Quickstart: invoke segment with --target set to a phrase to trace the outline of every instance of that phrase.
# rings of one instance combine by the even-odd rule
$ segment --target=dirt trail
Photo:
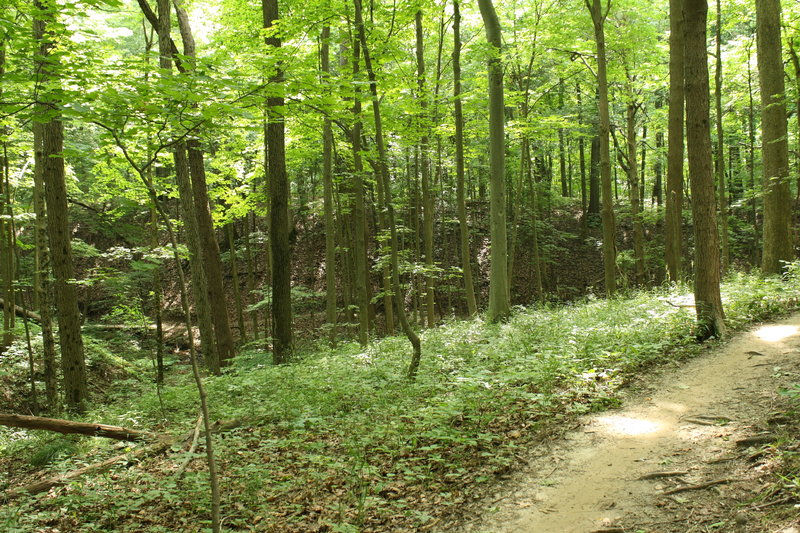
[[[580,428],[567,434],[566,438],[547,449],[534,450],[529,465],[486,503],[483,518],[463,531],[469,532],[550,533],[707,531],[706,526],[717,523],[715,531],[761,531],[757,518],[738,507],[761,490],[760,465],[751,455],[755,450],[738,441],[761,434],[774,411],[773,401],[779,388],[800,380],[800,314],[773,324],[756,327],[680,367],[665,370],[638,391],[630,393],[622,409],[584,417]],[[666,494],[672,489],[718,481],[708,488]],[[665,475],[645,480],[656,473]]]

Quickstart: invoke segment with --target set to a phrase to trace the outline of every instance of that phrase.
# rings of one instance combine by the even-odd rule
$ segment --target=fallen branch
[[[677,477],[687,475],[689,471],[664,471],[662,472],[653,472],[642,476],[637,479],[642,480],[648,480],[664,478],[671,477]]]
[[[83,467],[65,474],[41,481],[7,492],[0,497],[0,501],[8,501],[24,495],[41,493],[55,487],[64,485],[87,474],[105,472],[117,463],[124,461],[130,462],[136,460],[140,460],[165,452],[172,447],[178,445],[182,447],[192,438],[195,432],[194,430],[172,439],[162,437],[156,442],[134,451],[118,455],[97,463]],[[234,429],[242,424],[238,419],[223,421],[217,421],[211,426],[214,433]]]
[[[37,322],[41,323],[41,316],[35,312],[25,309],[18,305],[14,305],[14,310],[17,315],[26,317]],[[6,308],[6,303],[4,299],[0,298],[0,307]]]
[[[764,444],[769,444],[773,442],[777,439],[777,436],[773,434],[763,434],[740,439],[736,441],[736,445],[741,447],[745,447],[753,445]]]
[[[202,415],[200,415],[197,420],[191,444],[185,459],[173,476],[173,480],[179,480],[193,458],[197,446],[200,438],[201,430],[203,419]]]
[[[126,441],[140,441],[152,439],[152,435],[144,432],[123,427],[92,423],[84,423],[67,420],[21,415],[0,413],[0,426],[15,427],[28,429],[52,431],[64,434],[79,434],[91,436],[102,437]]]
[[[695,485],[686,485],[675,488],[664,492],[663,494],[667,495],[671,495],[684,492],[705,489],[717,485],[722,484],[729,483],[736,480],[727,478],[723,478]]]

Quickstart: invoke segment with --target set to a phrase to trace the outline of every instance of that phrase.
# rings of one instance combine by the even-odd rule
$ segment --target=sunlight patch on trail
[[[604,416],[598,418],[598,421],[606,427],[609,433],[620,436],[638,436],[652,434],[657,432],[663,429],[663,425],[658,422],[634,418],[619,416]]]
[[[764,326],[755,331],[757,337],[766,342],[779,342],[798,333],[798,327],[789,325],[772,325],[768,326]]]

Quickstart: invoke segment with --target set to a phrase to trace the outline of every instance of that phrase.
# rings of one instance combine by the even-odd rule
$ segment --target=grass
[[[214,418],[240,418],[243,426],[217,438],[223,480],[224,526],[232,530],[283,531],[364,531],[415,530],[439,523],[479,496],[495,477],[512,469],[524,446],[574,415],[617,405],[619,388],[644,368],[697,354],[700,348],[693,340],[693,310],[669,304],[687,298],[690,289],[680,286],[604,299],[590,298],[566,306],[545,306],[518,310],[506,324],[490,325],[479,319],[450,322],[422,333],[423,359],[418,380],[412,383],[403,378],[410,350],[403,337],[380,339],[365,350],[350,343],[333,350],[322,345],[291,366],[270,366],[268,354],[244,352],[225,376],[206,379]],[[107,475],[87,479],[49,495],[0,507],[0,529],[31,532],[45,525],[67,531],[156,531],[197,530],[198,519],[208,521],[206,475],[200,454],[179,481],[170,474],[186,455],[178,451],[127,470],[122,465]],[[163,404],[137,380],[123,382],[136,392],[115,392],[128,400],[96,408],[85,419],[184,433],[197,417],[197,395],[187,375],[176,364],[172,382],[162,393]],[[726,280],[723,291],[728,323],[734,329],[792,310],[800,297],[800,281],[794,271],[781,281],[737,273]],[[0,457],[30,453],[27,434],[0,430]],[[116,451],[114,443],[92,438],[88,454],[97,458]],[[59,462],[59,453],[50,458],[58,470],[74,468],[74,459]]]

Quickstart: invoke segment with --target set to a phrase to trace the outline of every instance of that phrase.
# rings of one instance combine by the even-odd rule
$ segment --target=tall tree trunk
[[[290,226],[289,213],[289,184],[286,171],[284,118],[283,113],[284,99],[282,94],[268,96],[267,105],[269,115],[267,128],[266,149],[268,160],[271,230],[272,275],[273,352],[274,362],[280,364],[288,362],[293,351],[292,330],[291,281],[291,253],[289,239]],[[265,29],[271,29],[279,20],[278,0],[262,0],[263,24]],[[271,84],[282,88],[284,77],[281,65],[277,65],[275,72],[271,78]],[[281,47],[281,40],[278,34],[273,32],[266,39],[267,45],[277,50]]]
[[[715,97],[716,135],[717,139],[715,169],[717,181],[719,204],[719,219],[721,246],[721,270],[723,274],[727,271],[730,261],[728,221],[728,201],[725,171],[725,158],[722,99],[721,90],[722,92],[723,68],[721,50],[721,0],[716,0],[716,54],[715,77]]]
[[[244,245],[245,245],[245,259],[247,267],[247,294],[246,301],[251,301],[255,296],[256,289],[255,276],[255,260],[251,245],[251,240],[252,234],[255,230],[255,213],[247,213],[245,220]],[[248,312],[250,318],[252,334],[255,340],[258,338],[259,326],[257,310],[252,310]]]
[[[358,308],[358,338],[361,346],[366,346],[368,341],[369,323],[369,291],[370,283],[366,247],[366,229],[367,225],[364,193],[362,149],[361,141],[362,133],[362,108],[358,75],[360,65],[361,45],[356,35],[353,44],[353,78],[355,95],[353,101],[352,111],[354,119],[351,135],[354,167],[353,176],[353,193],[352,216],[354,222],[353,227],[353,259],[355,266],[355,297]],[[393,311],[390,305],[385,309],[387,325],[393,324]]]
[[[477,314],[477,305],[472,277],[471,256],[469,242],[469,229],[467,221],[465,190],[464,129],[463,108],[461,98],[461,48],[460,25],[461,19],[459,1],[454,0],[453,5],[454,9],[453,22],[454,46],[452,54],[455,134],[455,148],[457,203],[461,249],[461,264],[463,275],[468,312],[470,316]]]
[[[503,68],[501,59],[502,37],[500,24],[492,0],[479,0],[478,4],[484,22],[487,39],[490,46],[490,58],[488,63],[490,167],[490,240],[491,238],[489,300],[487,317],[490,322],[497,322],[510,315],[509,289],[508,285],[507,260],[506,202],[505,193],[505,153]]]
[[[44,160],[42,123],[33,121],[32,125],[34,146],[34,185],[33,200],[36,219],[34,232],[35,236],[34,306],[39,312],[42,330],[44,374],[48,412],[53,413],[60,412],[60,403],[58,391],[55,342],[51,311],[52,304],[50,274],[50,256],[48,244],[44,174]]]
[[[674,282],[680,280],[682,256],[681,250],[682,238],[681,232],[682,222],[684,147],[684,14],[682,8],[682,0],[670,0],[669,7],[670,14],[669,59],[669,91],[667,181],[665,195],[665,260],[669,279]]]
[[[247,343],[247,331],[245,325],[243,304],[239,279],[239,266],[237,254],[235,234],[235,222],[231,221],[225,227],[228,239],[230,264],[232,280],[231,279],[237,318],[237,325],[239,329],[239,337],[241,343]]]
[[[762,271],[766,274],[780,273],[784,262],[792,260],[794,256],[791,238],[791,198],[788,171],[788,131],[785,97],[784,71],[782,58],[781,37],[781,0],[756,0],[757,34],[757,54],[761,97],[764,211]]]
[[[420,127],[422,132],[420,140],[421,164],[421,179],[423,202],[423,236],[426,272],[425,277],[426,309],[426,323],[429,328],[435,325],[434,273],[433,242],[434,220],[434,201],[430,181],[430,159],[428,155],[429,147],[427,103],[427,97],[425,93],[425,68],[422,17],[422,11],[418,10],[415,18],[418,97],[420,104]]]
[[[696,336],[702,340],[712,337],[722,337],[725,332],[724,314],[720,294],[719,238],[716,221],[716,202],[713,176],[709,108],[709,80],[707,60],[706,29],[708,7],[707,0],[684,0],[685,32],[685,77],[688,155],[694,225],[695,249],[694,269],[695,283],[695,303],[698,323]]]
[[[613,207],[611,170],[609,141],[610,125],[604,24],[611,4],[609,0],[605,10],[602,9],[600,0],[585,0],[586,5],[592,17],[597,51],[598,112],[599,118],[600,158],[600,179],[602,192],[601,196],[602,204],[601,215],[603,231],[603,257],[605,280],[605,290],[608,295],[613,295],[616,290],[616,281],[615,276],[616,264],[615,227]]]
[[[588,203],[586,173],[585,148],[585,140],[582,131],[578,138],[579,159],[581,196],[582,224],[585,229],[587,225],[587,211]],[[580,84],[576,83],[576,89],[578,112],[578,124],[581,129],[583,125],[583,116],[582,97]]]
[[[63,153],[63,126],[58,109],[60,104],[50,94],[40,94],[36,115],[48,117],[37,130],[43,136],[39,145],[42,149],[41,166],[41,175],[45,185],[45,197],[47,212],[47,230],[55,280],[54,291],[58,322],[65,401],[69,408],[78,411],[84,411],[88,400],[87,379],[76,289],[73,283],[74,273],[71,250],[71,235],[68,211]],[[38,86],[45,87],[55,75],[52,71],[58,60],[51,57],[51,51],[54,45],[51,26],[55,23],[54,7],[47,7],[38,0],[34,0],[34,6],[39,16],[33,20],[34,36],[40,47],[35,62]]]
[[[186,140],[186,145],[197,224],[200,247],[205,269],[209,300],[216,303],[210,307],[220,367],[226,366],[235,354],[234,344],[229,321],[227,303],[223,281],[220,253],[213,222],[207,188],[204,157],[200,141],[197,137],[191,137]],[[196,59],[195,43],[189,23],[188,15],[178,2],[174,0],[175,7],[184,49],[184,56],[190,59],[186,62],[190,74],[193,69]]]
[[[795,75],[795,90],[796,96],[795,109],[795,113],[797,124],[796,140],[797,144],[795,158],[796,162],[795,173],[797,177],[797,199],[800,200],[800,57],[798,54],[796,42],[794,37],[790,37],[788,41],[788,48]]]
[[[367,43],[362,12],[362,0],[354,0],[356,25],[359,39],[362,45],[365,65],[367,71],[372,99],[372,105],[375,128],[375,136],[378,153],[378,176],[384,187],[384,208],[386,212],[388,225],[390,230],[391,262],[392,279],[393,289],[396,295],[394,299],[396,310],[401,326],[413,349],[412,358],[408,368],[407,374],[410,379],[415,378],[421,359],[421,346],[419,338],[408,323],[403,295],[400,284],[398,238],[388,168],[388,163],[383,132],[376,77]]]
[[[332,123],[329,117],[325,116],[323,123],[323,173],[322,177],[323,185],[323,206],[325,225],[325,238],[326,310],[326,321],[330,329],[328,334],[330,346],[336,345],[337,308],[336,271],[336,251],[334,210],[333,201],[333,142]],[[330,27],[326,25],[322,29],[320,55],[323,86],[330,82]]]
[[[663,202],[663,158],[662,154],[664,143],[664,134],[660,127],[656,133],[656,138],[655,142],[656,146],[655,153],[655,160],[653,164],[654,168],[654,178],[652,194],[652,202],[660,208]],[[656,100],[655,105],[656,109],[660,109],[664,106],[660,95]]]
[[[638,104],[630,102],[627,108],[627,143],[628,175],[630,190],[631,214],[633,221],[633,232],[636,284],[640,286],[644,284],[646,277],[646,266],[644,250],[644,231],[641,212],[641,203],[639,177],[637,165],[636,115],[638,110]]]
[[[596,135],[591,138],[590,147],[589,185],[589,200],[587,213],[595,216],[600,214],[600,137]]]
[[[0,156],[0,263],[0,271],[3,283],[3,294],[7,304],[3,306],[3,336],[0,342],[0,354],[12,344],[16,318],[15,307],[15,298],[13,286],[14,272],[14,251],[12,245],[13,237],[11,209],[12,196],[8,174],[9,164],[6,152],[6,139],[5,126],[0,126],[0,133],[3,137],[3,152]],[[0,42],[0,100],[3,96],[3,87],[6,63],[6,43],[3,38]]]
[[[179,200],[183,216],[184,233],[189,254],[189,265],[192,284],[192,292],[194,300],[202,351],[207,366],[212,373],[219,374],[220,370],[217,341],[213,325],[205,264],[200,243],[196,213],[185,143],[180,141],[174,146],[173,154],[176,182],[179,194]],[[194,338],[189,340],[194,343]]]

